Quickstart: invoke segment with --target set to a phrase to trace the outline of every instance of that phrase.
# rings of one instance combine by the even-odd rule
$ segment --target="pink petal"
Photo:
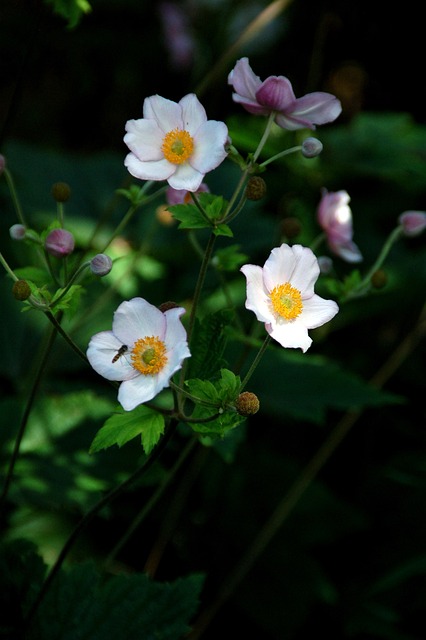
[[[236,62],[234,69],[230,73],[228,77],[228,84],[232,85],[235,91],[240,97],[248,99],[251,103],[257,104],[256,95],[256,90],[261,86],[261,81],[259,77],[255,75],[250,66],[247,57],[245,57]]]
[[[256,98],[258,103],[271,110],[280,111],[291,108],[296,99],[290,82],[285,76],[270,76],[260,86],[256,93]]]
[[[297,99],[293,105],[290,113],[284,113],[296,120],[305,121],[315,125],[319,125],[334,121],[340,115],[342,108],[339,100],[331,94],[323,92],[314,92]]]

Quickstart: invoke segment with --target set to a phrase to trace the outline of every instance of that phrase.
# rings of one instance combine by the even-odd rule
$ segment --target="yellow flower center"
[[[302,297],[300,291],[287,282],[287,283],[276,286],[270,293],[270,298],[274,312],[286,320],[292,320],[299,316],[303,308]]]
[[[164,342],[157,337],[152,336],[138,339],[133,346],[131,353],[132,366],[143,375],[154,375],[160,372],[163,368],[167,361],[166,348]]]
[[[166,159],[173,164],[182,164],[192,155],[194,146],[193,138],[187,131],[176,128],[165,135],[162,145],[162,150]]]

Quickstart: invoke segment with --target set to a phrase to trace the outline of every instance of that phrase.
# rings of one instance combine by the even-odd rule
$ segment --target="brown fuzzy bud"
[[[373,274],[370,281],[373,288],[377,289],[381,289],[385,287],[386,285],[388,280],[387,275],[385,271],[381,269],[380,269],[373,273]]]
[[[71,192],[70,186],[64,182],[58,182],[53,185],[51,191],[53,197],[56,202],[66,202],[70,198]]]
[[[258,411],[260,406],[258,397],[254,393],[250,392],[242,392],[238,397],[235,403],[235,408],[239,414],[245,417],[256,414]]]
[[[162,303],[158,307],[160,311],[164,313],[166,311],[170,309],[177,308],[180,306],[175,303],[176,302],[171,301],[167,301]]]
[[[248,200],[256,201],[261,199],[266,193],[267,189],[265,180],[259,176],[253,176],[248,179],[246,189],[246,196]]]
[[[281,225],[282,232],[288,239],[294,238],[299,235],[302,229],[302,226],[299,220],[295,217],[288,216],[282,220]]]
[[[13,283],[12,289],[12,293],[15,299],[21,301],[27,300],[31,294],[31,290],[29,285],[26,280],[18,280]]]

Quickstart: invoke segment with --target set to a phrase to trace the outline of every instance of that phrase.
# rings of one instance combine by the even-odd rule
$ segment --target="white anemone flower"
[[[228,156],[225,148],[228,138],[228,129],[224,122],[208,120],[204,109],[195,94],[188,94],[177,103],[156,95],[146,98],[143,107],[143,118],[126,122],[124,141],[130,150],[124,163],[131,175],[139,179],[156,181],[165,180],[175,189],[194,192],[199,188],[206,173],[216,168]]]
[[[163,312],[145,300],[137,297],[120,304],[113,316],[112,331],[102,331],[91,338],[87,352],[88,360],[95,371],[108,380],[121,381],[117,399],[125,410],[129,411],[153,398],[163,389],[169,386],[169,381],[173,374],[181,368],[183,360],[191,355],[188,347],[186,331],[180,320],[180,316],[186,311],[180,307],[171,308]]]
[[[320,270],[317,258],[311,250],[300,245],[289,246],[283,243],[280,247],[273,249],[263,268],[253,265],[244,265],[241,269],[247,280],[247,291],[246,308],[254,312],[258,320],[265,323],[265,327],[270,336],[284,347],[291,348],[301,348],[304,353],[313,344],[307,330],[321,326],[333,318],[339,310],[336,302],[324,299],[314,293],[314,285],[319,275]]]

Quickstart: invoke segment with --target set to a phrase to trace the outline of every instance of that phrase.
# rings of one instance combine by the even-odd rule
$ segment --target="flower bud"
[[[388,280],[387,275],[385,271],[381,269],[379,269],[373,273],[370,280],[372,286],[376,289],[381,289],[386,286]]]
[[[316,138],[312,137],[308,137],[303,141],[302,146],[302,153],[304,157],[308,158],[312,158],[318,156],[322,152],[323,148],[321,141]]]
[[[24,239],[26,234],[26,229],[24,225],[20,224],[15,224],[10,227],[9,231],[11,239],[20,241]]]
[[[281,229],[283,234],[289,239],[294,238],[300,234],[302,226],[298,218],[289,216],[284,218],[281,222]]]
[[[333,260],[328,256],[320,256],[317,258],[320,271],[321,275],[326,275],[330,274],[333,268]]]
[[[0,176],[1,176],[6,166],[6,162],[5,158],[1,153],[0,156]]]
[[[419,211],[407,211],[399,216],[398,221],[402,228],[405,236],[412,237],[420,235],[426,227],[426,213]]]
[[[113,264],[111,258],[105,254],[97,254],[90,262],[90,268],[93,274],[102,277],[107,275],[111,271]]]
[[[176,222],[172,214],[169,210],[167,205],[161,205],[157,207],[155,212],[156,218],[161,225],[165,227],[171,226]]]
[[[29,285],[26,280],[18,280],[13,283],[12,289],[12,294],[16,300],[23,301],[29,298],[31,294],[31,290]]]
[[[67,230],[60,228],[56,228],[51,231],[46,238],[45,243],[45,248],[47,252],[56,257],[64,257],[72,253],[75,244],[73,235]]]
[[[66,202],[70,198],[71,192],[70,186],[64,182],[58,182],[53,185],[51,191],[53,197],[56,202]]]
[[[258,412],[260,404],[258,398],[254,393],[250,392],[243,392],[237,397],[235,404],[236,409],[239,414],[245,417],[256,414]]]
[[[172,301],[168,301],[161,303],[158,307],[160,311],[164,313],[165,312],[170,309],[177,308],[179,305]]]
[[[247,182],[246,191],[246,196],[248,200],[256,201],[260,199],[265,196],[267,189],[265,180],[259,176],[251,176]]]

